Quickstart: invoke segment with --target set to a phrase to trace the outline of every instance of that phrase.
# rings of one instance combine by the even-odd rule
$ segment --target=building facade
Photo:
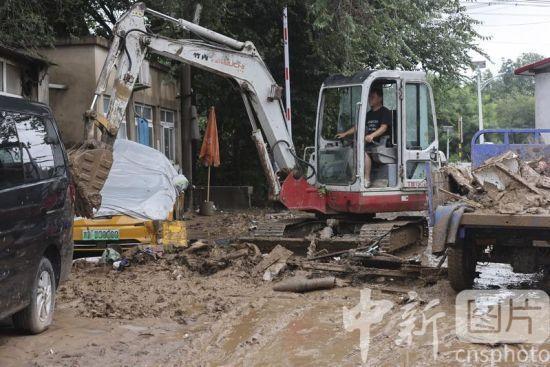
[[[109,43],[106,39],[98,37],[86,37],[86,38],[56,41],[55,48],[44,48],[39,51],[53,64],[49,70],[50,89],[49,102],[57,121],[65,146],[70,147],[82,141],[85,134],[83,114],[90,107],[96,86],[96,82],[108,53]],[[149,67],[149,79],[137,85],[131,98],[126,113],[126,121],[121,125],[118,138],[126,138],[150,146],[162,152],[180,168],[182,163],[181,148],[181,120],[179,92],[179,81],[172,76],[168,67],[157,63],[145,63],[144,67]],[[96,110],[106,115],[111,96],[105,93],[96,103]]]
[[[19,97],[48,104],[49,77],[48,72],[49,63],[44,59],[40,57],[30,55],[29,53],[0,45],[0,95],[5,95]]]
[[[550,58],[546,58],[534,63],[523,66],[515,70],[515,75],[534,76],[535,80],[535,128],[540,129],[550,129]],[[550,134],[544,134],[545,141],[550,144]]]

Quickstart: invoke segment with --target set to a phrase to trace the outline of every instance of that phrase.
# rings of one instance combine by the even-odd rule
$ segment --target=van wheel
[[[34,280],[31,296],[31,302],[26,308],[13,315],[12,319],[15,327],[30,334],[37,334],[42,332],[48,328],[52,323],[55,304],[55,291],[56,287],[54,271],[50,261],[44,257],[40,262],[37,273]]]
[[[454,247],[448,247],[448,276],[451,286],[455,291],[459,292],[466,289],[470,289],[472,287],[476,274],[476,269],[477,261],[474,254],[473,247],[465,244]]]

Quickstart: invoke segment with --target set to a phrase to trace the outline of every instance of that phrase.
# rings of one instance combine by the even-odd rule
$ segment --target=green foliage
[[[79,37],[92,34],[104,36],[108,38],[112,36],[111,29],[120,15],[135,1],[131,0],[4,0],[0,5],[0,43],[12,47],[23,48],[33,52],[37,47],[51,46],[56,37],[61,38]]]
[[[479,36],[472,27],[477,23],[465,13],[458,0],[373,0],[369,1],[357,0],[314,0],[310,6],[314,21],[313,25],[321,43],[331,45],[331,52],[326,53],[324,62],[333,67],[332,72],[354,72],[362,68],[395,69],[414,69],[420,67],[445,75],[457,76],[463,67],[470,64],[469,50],[479,51],[474,43]]]
[[[31,50],[40,44],[50,45],[52,42],[53,29],[46,16],[43,4],[40,0],[29,0],[25,1],[19,0],[6,0],[0,4],[0,44],[11,47],[24,47]]]

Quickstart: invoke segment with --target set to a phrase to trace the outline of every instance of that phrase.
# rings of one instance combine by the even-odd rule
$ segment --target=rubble
[[[255,266],[254,270],[258,273],[263,274],[263,280],[268,281],[272,280],[280,273],[285,269],[287,264],[287,260],[293,255],[293,252],[279,245],[277,245],[271,252],[264,257],[260,263]]]
[[[549,158],[545,157],[532,162],[521,161],[516,153],[510,151],[485,161],[483,165],[474,169],[471,173],[464,169],[451,166],[445,167],[443,170],[457,186],[457,193],[449,192],[442,190],[448,197],[462,201],[475,208],[480,212],[495,212],[501,214],[550,214],[550,183]]]
[[[176,253],[169,257],[170,260],[186,266],[190,270],[205,275],[212,274],[224,269],[238,261],[240,261],[239,267],[247,271],[259,262],[261,258],[261,253],[257,246],[250,243],[232,244],[228,246],[216,246],[205,243],[201,242],[191,245],[189,249]]]

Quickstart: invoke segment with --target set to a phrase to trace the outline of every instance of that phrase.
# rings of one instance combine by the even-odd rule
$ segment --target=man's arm
[[[354,126],[347,130],[343,132],[339,133],[336,134],[336,138],[342,139],[343,138],[350,135],[355,133],[356,131],[356,127],[354,124]]]
[[[365,141],[369,143],[373,142],[373,140],[385,134],[385,133],[388,129],[388,125],[385,123],[384,123],[376,130],[372,133],[365,136]]]

